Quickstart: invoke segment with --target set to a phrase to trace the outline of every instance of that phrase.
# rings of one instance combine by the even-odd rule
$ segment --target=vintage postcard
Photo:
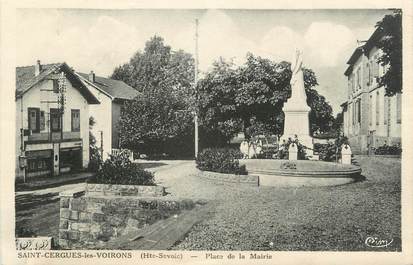
[[[412,5],[403,1],[373,1],[335,5],[324,1],[268,4],[263,2],[188,3],[146,2],[20,2],[3,1],[1,5],[1,120],[3,153],[1,157],[1,235],[0,264],[114,264],[256,264],[413,264],[411,159],[412,79]]]

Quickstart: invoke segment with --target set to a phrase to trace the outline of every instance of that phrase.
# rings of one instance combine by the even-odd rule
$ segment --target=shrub
[[[398,144],[390,146],[386,144],[384,144],[384,145],[374,149],[374,154],[379,155],[400,155],[402,151],[400,144]]]
[[[88,181],[90,183],[110,184],[129,185],[144,185],[148,186],[155,185],[154,180],[154,175],[150,172],[143,169],[137,164],[132,163],[129,159],[127,154],[123,153],[115,156],[111,155],[102,165],[95,176],[91,177]]]
[[[338,161],[341,157],[341,146],[344,144],[348,144],[348,138],[344,136],[340,136],[333,142],[335,143],[319,144],[315,144],[314,147],[314,151],[319,153],[319,159],[323,161],[328,161],[333,162]]]
[[[242,158],[242,154],[239,150],[235,149],[225,148],[208,148],[200,152],[196,160],[197,168],[201,170],[208,171],[241,175],[246,175],[247,173],[245,165],[239,165],[239,159]]]
[[[338,152],[337,147],[335,144],[331,143],[326,143],[328,144],[320,144],[316,146],[314,146],[314,150],[319,153],[319,159],[323,161],[328,161],[333,162],[338,160],[340,156],[340,152]]]
[[[88,170],[92,172],[97,172],[99,169],[101,165],[102,161],[101,153],[100,152],[100,148],[98,148],[96,144],[97,144],[95,136],[89,130],[89,159]],[[96,122],[93,117],[89,117],[89,128],[92,129]]]

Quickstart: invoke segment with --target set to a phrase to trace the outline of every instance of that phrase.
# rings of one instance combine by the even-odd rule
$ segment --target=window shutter
[[[40,113],[40,131],[46,130],[45,129],[45,113],[46,112],[42,111]]]
[[[367,87],[369,86],[369,72],[370,67],[369,63],[366,63],[366,67],[364,68],[363,75],[363,80],[364,80],[363,84]]]

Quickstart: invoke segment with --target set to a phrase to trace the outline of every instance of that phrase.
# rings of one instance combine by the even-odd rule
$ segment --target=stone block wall
[[[60,211],[59,244],[60,248],[65,249],[79,249],[104,248],[105,242],[111,239],[140,229],[157,221],[179,213],[183,210],[188,210],[194,208],[194,201],[186,199],[173,199],[165,197],[146,197],[124,196],[84,196],[82,192],[75,191],[60,194]]]
[[[97,195],[121,196],[130,196],[151,197],[159,197],[165,195],[165,190],[163,186],[151,186],[129,185],[102,184],[86,183],[86,195],[90,196]]]
[[[199,177],[212,181],[217,182],[222,182],[235,183],[246,184],[256,186],[260,185],[259,184],[259,176],[255,175],[240,175],[230,174],[220,173],[208,171],[203,171],[199,170]]]

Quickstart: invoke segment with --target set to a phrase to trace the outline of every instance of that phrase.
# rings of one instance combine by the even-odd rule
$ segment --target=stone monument
[[[281,139],[288,140],[288,138],[294,139],[297,138],[300,143],[309,148],[313,149],[313,144],[309,128],[309,113],[311,109],[307,104],[304,83],[304,78],[302,68],[302,52],[297,49],[296,48],[291,65],[292,75],[290,83],[292,92],[291,96],[283,106],[283,111],[285,115],[284,126],[284,133]],[[310,150],[306,150],[307,155],[312,156],[312,151]]]
[[[341,148],[341,163],[343,164],[347,164],[351,165],[351,158],[352,152],[350,146],[347,144],[343,144]]]
[[[291,143],[288,150],[289,152],[289,160],[297,160],[298,158],[298,150],[297,146],[294,142],[292,143]]]

